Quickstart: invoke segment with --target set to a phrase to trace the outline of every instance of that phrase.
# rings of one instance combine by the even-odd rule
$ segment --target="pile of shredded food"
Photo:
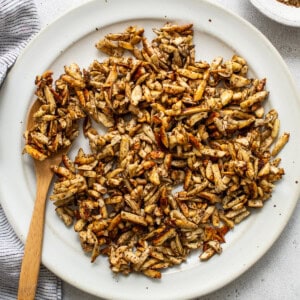
[[[300,6],[300,0],[276,0],[282,3],[287,5],[292,6],[299,8]]]
[[[83,119],[83,133],[89,142],[90,150],[87,154],[80,148],[74,160],[64,154],[61,165],[51,167],[57,178],[50,198],[56,207],[56,211],[67,226],[74,225],[84,251],[90,252],[92,263],[100,255],[107,255],[113,272],[126,274],[138,272],[153,278],[161,278],[161,270],[183,263],[192,251],[198,250],[202,262],[217,254],[221,254],[226,233],[250,215],[252,210],[260,209],[271,196],[275,183],[285,174],[277,155],[290,138],[288,133],[279,134],[279,124],[278,113],[273,109],[266,113],[263,104],[269,96],[265,89],[266,79],[249,78],[247,61],[236,54],[229,61],[217,56],[211,63],[195,59],[192,24],[180,25],[167,23],[161,28],[153,30],[156,36],[151,42],[144,35],[144,29],[131,26],[121,33],[110,33],[95,45],[109,57],[103,61],[94,60],[86,70],[74,64],[65,67],[65,71],[55,83],[49,70],[37,78],[37,96],[42,105],[35,115],[36,126],[25,133],[26,143],[24,150],[37,159],[45,159],[62,147],[68,146],[79,133],[78,120]],[[99,123],[108,129],[104,134],[99,134]]]

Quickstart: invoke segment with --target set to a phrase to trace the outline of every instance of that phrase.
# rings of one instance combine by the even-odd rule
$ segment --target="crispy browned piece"
[[[112,56],[102,62],[94,61],[87,70],[81,71],[75,66],[66,67],[65,72],[56,83],[55,93],[64,105],[71,101],[82,118],[85,113],[84,134],[89,139],[91,154],[80,149],[74,161],[65,156],[61,167],[52,167],[57,176],[51,199],[57,207],[57,213],[68,226],[75,220],[74,230],[78,232],[83,249],[91,253],[92,261],[100,254],[108,255],[113,272],[127,274],[134,271],[155,278],[161,278],[161,270],[184,262],[191,250],[202,249],[201,260],[205,260],[222,251],[221,244],[225,242],[225,233],[250,215],[252,209],[261,208],[270,197],[275,183],[283,176],[284,170],[279,167],[280,159],[275,157],[290,137],[286,132],[276,143],[279,132],[279,121],[277,112],[273,110],[265,114],[263,104],[269,95],[265,88],[266,79],[255,79],[247,77],[248,65],[244,59],[236,55],[226,62],[219,56],[211,62],[196,61],[192,25],[167,24],[159,29],[153,29],[157,37],[150,43],[143,35],[144,30],[131,26],[124,33],[107,35],[96,47]],[[100,135],[94,122],[100,123],[109,129],[105,134]],[[46,89],[39,86],[38,93],[42,99],[46,98]],[[183,190],[174,193],[173,188],[181,185]],[[125,51],[131,52],[133,56],[123,56]],[[47,101],[47,115],[52,101]]]
[[[276,0],[284,4],[297,7],[299,8],[300,6],[300,0]]]
[[[65,69],[66,74],[62,75],[65,81],[61,79],[56,82],[54,87],[53,84],[52,71],[47,71],[42,75],[36,77],[35,83],[37,87],[36,93],[37,99],[40,103],[40,107],[34,115],[34,127],[24,133],[25,141],[24,153],[30,154],[34,159],[43,160],[55,153],[62,148],[70,146],[72,142],[79,134],[78,127],[78,120],[84,118],[85,114],[79,104],[79,99],[75,97],[76,93],[75,87],[81,88],[85,85],[79,68],[75,63]]]

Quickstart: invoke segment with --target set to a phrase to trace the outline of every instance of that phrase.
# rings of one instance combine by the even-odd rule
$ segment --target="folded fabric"
[[[0,0],[0,87],[3,82],[5,77],[22,49],[33,35],[39,31],[39,22],[37,12],[33,0]],[[8,222],[2,207],[0,204],[0,300],[9,300],[16,299],[17,295],[19,276],[24,247],[22,243],[15,234],[12,228]],[[62,298],[61,285],[61,280],[43,266],[41,266],[39,277],[38,286],[36,294],[36,299],[45,300],[54,300]]]
[[[37,12],[33,1],[29,0],[0,0],[0,86],[3,81],[9,68],[10,68],[15,61],[21,49],[26,45],[28,41],[39,29],[39,22]]]
[[[20,271],[24,248],[22,242],[17,237],[7,220],[2,207],[0,206],[0,281],[0,300],[12,300],[16,299],[17,295],[19,275]],[[38,286],[36,294],[36,299],[45,300],[56,300],[62,298],[61,285],[61,280],[59,279],[47,269],[43,266],[41,266],[39,277]]]

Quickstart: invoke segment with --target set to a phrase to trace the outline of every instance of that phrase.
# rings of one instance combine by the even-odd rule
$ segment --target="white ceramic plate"
[[[268,17],[276,21],[277,22],[290,26],[296,27],[300,27],[300,8],[298,7],[290,6],[282,3],[276,0],[250,0],[251,3],[262,13]]]
[[[58,76],[63,70],[63,65],[77,62],[81,67],[86,66],[95,58],[101,58],[94,46],[95,42],[109,32],[117,32],[133,24],[145,27],[147,37],[152,38],[151,28],[161,26],[167,21],[182,23],[194,22],[196,50],[197,57],[210,61],[216,56],[221,55],[227,59],[237,52],[248,61],[255,76],[268,79],[267,88],[270,92],[268,107],[275,107],[280,115],[282,129],[291,133],[290,141],[281,155],[286,174],[284,178],[277,186],[271,200],[267,202],[263,210],[254,214],[228,234],[223,254],[203,263],[199,262],[198,252],[191,256],[186,263],[166,271],[161,280],[153,280],[133,274],[127,277],[113,275],[108,266],[106,258],[99,257],[95,263],[91,264],[88,256],[84,255],[76,235],[72,229],[67,229],[55,214],[53,205],[49,201],[47,209],[44,244],[42,259],[43,264],[64,280],[85,291],[105,298],[122,299],[175,299],[190,298],[206,294],[223,286],[239,276],[257,261],[271,246],[288,222],[298,198],[300,185],[295,184],[300,180],[299,139],[300,101],[288,70],[279,54],[265,37],[247,22],[211,2],[196,0],[183,1],[177,0],[169,1],[153,0],[148,2],[135,0],[117,1],[100,1],[94,0],[70,12],[50,25],[33,40],[20,57],[8,76],[1,90],[0,100],[0,189],[1,203],[16,233],[24,242],[30,221],[35,193],[35,181],[31,160],[26,156],[22,156],[24,123],[27,111],[33,98],[35,76],[50,68]]]

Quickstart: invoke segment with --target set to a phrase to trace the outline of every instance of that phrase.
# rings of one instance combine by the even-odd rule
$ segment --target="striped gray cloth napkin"
[[[39,31],[39,22],[35,5],[32,0],[0,0],[0,87],[10,67],[13,65],[13,64],[19,53],[33,35]],[[16,299],[17,293],[19,276],[23,254],[23,245],[14,232],[7,220],[2,207],[0,206],[0,300],[11,300]],[[36,299],[43,300],[56,300],[62,298],[61,285],[61,280],[44,267],[42,266],[40,270]]]
[[[33,2],[28,0],[0,0],[0,86],[3,81],[10,66],[12,66],[20,51],[25,46],[32,35],[38,32],[39,28],[39,22],[35,6]]]

